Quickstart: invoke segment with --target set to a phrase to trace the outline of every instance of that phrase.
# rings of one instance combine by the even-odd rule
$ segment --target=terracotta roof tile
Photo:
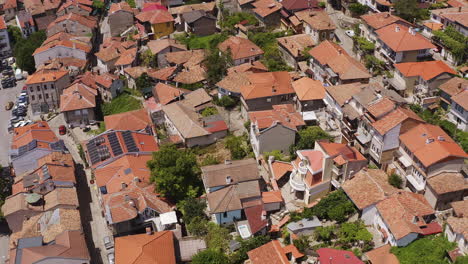
[[[276,12],[280,11],[282,7],[281,3],[278,2],[273,0],[258,0],[252,4],[254,7],[253,11],[258,15],[263,18],[264,18]]]
[[[164,199],[160,198],[158,194],[154,192],[154,186],[146,183],[138,183],[132,182],[132,184],[128,186],[123,190],[109,194],[103,195],[103,202],[106,214],[106,218],[110,223],[114,224],[132,220],[140,214],[143,214],[146,208],[151,208],[160,214],[172,211],[171,206]],[[142,187],[141,185],[146,185],[146,187]]]
[[[367,111],[374,117],[378,119],[379,118],[395,109],[396,105],[392,100],[386,97],[384,97],[379,100],[373,102],[366,107]]]
[[[449,157],[452,157],[466,159],[468,156],[458,144],[453,141],[440,127],[428,124],[420,124],[405,133],[400,135],[400,141],[426,168]]]
[[[325,88],[320,81],[311,79],[307,77],[304,77],[300,79],[293,82],[292,85],[294,89],[299,100],[303,101],[312,100],[321,100],[325,98]]]
[[[264,129],[267,129],[279,123],[295,131],[297,131],[299,127],[305,126],[305,123],[300,113],[296,112],[292,104],[285,104],[281,105],[273,105],[273,110],[255,111],[248,113],[250,121],[257,126],[261,134]]]
[[[274,161],[272,164],[272,168],[275,179],[275,180],[279,180],[280,179],[288,173],[293,171],[293,167],[290,163],[278,161]]]
[[[269,70],[259,61],[255,61],[252,63],[244,63],[237,66],[235,66],[228,68],[228,75],[233,73],[237,73],[254,72],[252,73],[261,72],[266,72]]]
[[[421,122],[423,122],[423,120],[410,110],[398,107],[397,109],[386,115],[382,118],[372,123],[371,122],[371,126],[377,130],[381,135],[384,135],[393,128],[399,124],[409,119],[412,119]]]
[[[285,0],[281,2],[284,8],[287,10],[293,11],[306,9],[313,8],[319,8],[318,1],[316,0],[309,1],[305,0]]]
[[[364,79],[372,77],[367,70],[362,64],[352,57],[348,55],[346,51],[337,44],[327,40],[322,42],[317,46],[313,48],[308,53],[322,65],[330,67],[335,73],[339,75],[339,78],[343,80],[356,79]]]
[[[342,156],[347,162],[360,161],[368,160],[354,147],[349,146],[343,143],[338,143],[322,141],[317,142],[326,154],[330,157]]]
[[[418,223],[414,223],[414,217],[419,217],[421,218],[425,216],[434,214],[434,211],[423,195],[405,191],[401,191],[378,203],[377,206],[377,210],[387,225],[390,231],[397,240],[402,238],[411,233],[423,233]]]
[[[216,84],[217,87],[222,88],[228,91],[236,93],[241,93],[240,88],[242,87],[250,84],[248,77],[247,76],[252,73],[250,72],[242,72],[238,73],[234,72],[229,74]]]
[[[137,56],[137,48],[131,48],[129,49],[124,51],[117,60],[114,64],[116,66],[120,66],[131,65],[136,60]]]
[[[341,106],[342,106],[356,94],[360,92],[361,92],[364,87],[365,86],[359,83],[349,83],[351,84],[346,84],[333,86],[329,86],[325,87],[326,90],[329,95]]]
[[[442,172],[427,179],[428,184],[438,195],[442,194],[459,191],[468,190],[468,182],[466,182],[462,174],[457,172]]]
[[[404,77],[412,77],[419,76],[423,78],[424,80],[429,81],[438,76],[444,73],[448,73],[451,74],[456,75],[455,71],[442,61],[425,61],[423,62],[413,62],[399,63],[394,65],[397,70],[401,72]]]
[[[175,250],[174,243],[175,245],[173,234],[171,231],[163,231],[161,232],[157,232],[153,234],[142,234],[126,236],[123,236],[115,238],[115,257],[116,263],[127,264],[176,264]]]
[[[201,167],[202,173],[202,177],[204,184],[205,188],[209,188],[226,185],[226,176],[230,176],[233,184],[241,182],[248,181],[259,180],[260,176],[258,170],[256,161],[253,159],[246,159],[244,160],[238,160],[232,161],[228,164],[222,164],[205,166]]]
[[[172,22],[175,20],[172,16],[167,10],[157,9],[158,10],[154,10],[142,12],[135,16],[140,22],[147,22],[153,25],[156,24],[163,23]]]
[[[458,93],[462,90],[464,89],[468,89],[468,80],[458,77],[454,77],[439,86],[439,90],[440,89],[445,92],[450,96],[453,96]]]
[[[367,25],[368,25],[375,30],[376,30],[394,23],[398,22],[402,23],[406,25],[411,25],[409,22],[397,16],[392,15],[388,12],[382,12],[380,13],[375,13],[363,15],[362,14],[361,19],[365,21]]]
[[[212,12],[214,11],[216,7],[216,3],[214,2],[207,2],[205,3],[195,4],[187,5],[183,5],[178,7],[174,7],[170,9],[170,11],[172,15],[181,14],[189,12],[198,10],[202,10],[208,12]]]
[[[390,252],[391,246],[390,244],[386,244],[378,248],[376,248],[370,251],[365,253],[366,257],[372,262],[370,263],[381,264],[400,264],[399,260],[398,259],[395,255]]]
[[[451,99],[459,105],[463,107],[466,110],[468,110],[468,90],[464,89],[466,90],[464,90],[453,96],[452,97]]]
[[[114,13],[119,11],[123,11],[128,12],[133,14],[133,10],[127,2],[121,2],[117,3],[112,3],[108,12],[109,14],[110,15]]]
[[[48,25],[47,29],[49,29],[64,21],[73,21],[91,29],[95,28],[97,26],[97,22],[95,18],[90,16],[84,16],[74,13],[69,13],[67,14],[66,14],[56,18],[53,22]]]
[[[346,181],[342,186],[343,189],[353,202],[358,209],[362,210],[369,206],[373,205],[380,201],[399,191],[388,183],[388,175],[384,171],[376,169],[372,169],[366,170],[363,169],[356,174],[352,179]]]
[[[286,49],[292,56],[297,57],[301,57],[303,56],[302,52],[306,49],[311,47],[315,45],[315,44],[312,38],[309,34],[297,34],[299,35],[285,36],[287,37],[278,38],[277,40],[279,45]]]
[[[144,73],[148,73],[149,76],[149,71],[152,70],[144,66],[136,66],[134,67],[128,67],[124,69],[124,72],[130,76],[131,78],[135,79],[139,77]]]
[[[244,209],[245,214],[252,234],[255,234],[260,231],[268,225],[268,218],[266,218],[266,212],[264,208],[263,204],[262,204],[250,207]]]
[[[78,208],[79,204],[76,190],[73,186],[73,188],[57,188],[45,195],[44,198],[45,203],[44,210],[47,211],[59,206],[67,207],[71,207]]]
[[[420,34],[416,32],[413,34],[409,32],[409,28],[406,26],[396,24],[392,24],[375,31],[381,41],[383,42],[395,52],[410,51],[428,49],[432,49],[436,47],[427,39]]]
[[[187,49],[185,45],[178,43],[176,40],[167,38],[165,39],[151,40],[147,45],[153,54],[157,54],[165,49],[170,47],[175,48],[181,50],[185,50]]]
[[[464,200],[460,201],[452,202],[451,205],[453,209],[454,213],[455,216],[459,217],[463,217],[468,218],[468,200]]]
[[[440,16],[443,18],[448,19],[446,20],[454,21],[465,27],[468,27],[468,6],[465,2],[465,6],[460,7],[456,7],[440,9],[432,10],[431,12]]]
[[[248,39],[234,36],[231,37],[219,44],[218,47],[221,51],[225,52],[229,49],[230,50],[232,59],[235,60],[246,58],[254,56],[259,56],[263,54],[263,50]]]
[[[283,202],[283,198],[280,190],[276,191],[274,191],[262,192],[262,199],[263,203],[267,204],[270,203],[279,203]]]
[[[122,190],[122,182],[128,186],[132,185],[137,177],[141,185],[149,184],[150,180],[150,171],[147,167],[146,163],[153,157],[149,154],[145,154],[143,155],[126,155],[119,158],[102,168],[95,169],[96,184],[99,188],[105,186],[108,194],[119,192]]]
[[[270,242],[248,252],[247,253],[252,264],[288,264],[290,263],[288,259],[286,254],[292,250],[289,248],[282,247],[282,246],[278,240],[274,240]]]
[[[220,189],[207,194],[207,199],[209,207],[210,214],[220,213],[238,210],[242,209],[243,207],[241,203],[238,191],[238,185],[230,185]]]
[[[294,94],[295,92],[292,86],[292,80],[288,72],[281,71],[279,72],[275,72],[255,73],[248,75],[249,80],[251,84],[240,88],[242,96],[245,100],[279,95],[290,94]]]
[[[81,3],[80,2],[71,0],[72,1],[68,1],[61,5],[57,12],[61,12],[65,10],[67,8],[73,6],[81,9],[87,12],[88,12],[88,15],[92,10],[93,9],[89,6]]]
[[[202,63],[205,58],[206,54],[206,51],[202,49],[198,49],[196,50],[178,51],[166,53],[165,56],[167,61],[172,64],[179,65],[183,65],[184,67],[188,67],[198,65]]]
[[[174,82],[176,82],[184,84],[192,84],[200,82],[206,80],[206,71],[201,66],[197,65],[196,65],[185,69],[178,73],[173,79]]]
[[[348,251],[329,248],[321,248],[317,250],[316,251],[319,256],[318,259],[320,263],[324,263],[324,264],[332,260],[337,263],[342,264],[363,264],[365,263],[358,258],[357,258],[352,251]]]
[[[175,66],[173,67],[169,67],[160,69],[152,72],[148,72],[148,74],[150,77],[155,79],[164,81],[171,80],[173,76],[177,69],[177,67]]]
[[[163,105],[169,104],[170,103],[176,99],[180,98],[181,96],[185,94],[190,93],[190,91],[185,89],[179,88],[159,82],[160,83],[157,83],[153,89],[153,94],[157,103],[159,103]]]
[[[29,143],[34,140],[51,143],[59,141],[55,134],[50,128],[46,121],[41,121],[33,124],[22,127],[16,128],[14,129],[12,142],[11,145],[11,149],[16,149]]]
[[[48,82],[55,82],[67,75],[68,75],[68,71],[58,70],[59,71],[49,70],[40,70],[42,71],[37,71],[33,74],[28,77],[26,81],[26,84],[34,84]]]
[[[327,13],[326,11],[315,11],[303,10],[305,11],[296,12],[295,15],[299,20],[306,23],[312,28],[316,30],[332,30],[336,29],[336,27],[333,21]]]
[[[150,117],[145,109],[141,109],[117,114],[105,116],[104,119],[106,129],[119,130],[125,130],[140,131],[146,129],[147,127],[151,127],[152,123]]]
[[[97,95],[97,91],[96,90],[85,85],[81,83],[76,83],[65,89],[60,97],[60,112],[72,111],[80,109],[87,109],[96,107],[96,101],[95,99]]]
[[[3,30],[7,28],[4,18],[3,14],[1,17],[0,15],[0,30]]]
[[[447,223],[451,228],[454,232],[458,233],[463,235],[465,239],[468,237],[468,217],[459,218],[450,216],[447,220]]]

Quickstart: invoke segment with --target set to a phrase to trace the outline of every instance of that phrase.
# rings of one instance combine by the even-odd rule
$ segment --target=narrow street
[[[353,40],[344,32],[349,29],[345,29],[343,27],[342,29],[340,21],[346,16],[340,11],[334,10],[331,8],[327,8],[327,12],[335,24],[336,26],[335,34],[338,39],[341,41],[340,45],[345,49],[348,54],[354,57],[355,57],[355,55],[353,51]],[[346,17],[346,21],[351,20],[356,20],[349,17]]]
[[[59,115],[48,122],[51,128],[62,141],[63,139],[66,146],[73,157],[76,164],[77,191],[80,204],[80,212],[81,220],[89,251],[91,256],[91,263],[96,264],[108,264],[107,255],[109,252],[105,249],[103,239],[107,236],[113,236],[107,225],[106,221],[101,212],[96,186],[89,183],[92,178],[92,173],[90,169],[86,169],[84,163],[81,158],[78,151],[78,143],[69,135],[59,135],[58,129],[60,125],[64,125],[65,123],[63,115]]]

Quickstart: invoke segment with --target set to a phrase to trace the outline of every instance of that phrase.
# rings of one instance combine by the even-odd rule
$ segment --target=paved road
[[[340,20],[344,15],[342,12],[334,10],[327,10],[328,13],[334,23],[335,23],[336,27],[335,34],[340,41],[341,41],[341,45],[346,51],[349,55],[354,56],[355,56],[354,52],[353,51],[353,41],[350,37],[345,34],[345,29],[341,28],[340,24]]]
[[[18,81],[16,87],[8,88],[0,90],[0,151],[0,164],[3,166],[7,166],[9,161],[8,156],[8,151],[10,146],[11,138],[11,134],[8,133],[7,129],[9,121],[11,117],[11,111],[6,111],[5,108],[6,103],[10,101],[15,102],[17,97],[19,94],[24,84],[24,81]]]

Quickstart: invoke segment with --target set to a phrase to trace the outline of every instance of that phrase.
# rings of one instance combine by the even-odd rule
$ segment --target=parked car
[[[7,111],[12,109],[14,105],[14,103],[10,101],[6,104],[5,108]]]
[[[109,253],[107,256],[109,264],[115,264],[115,257],[114,253]]]
[[[20,80],[23,79],[23,75],[21,69],[16,69],[15,74],[15,78],[16,80]]]
[[[353,36],[354,38],[355,34],[354,30],[347,30],[346,29],[345,34],[352,38]]]
[[[104,244],[106,249],[110,249],[114,247],[113,242],[113,238],[110,236],[106,236],[105,238],[104,236],[103,242],[104,240]]]
[[[65,135],[67,131],[67,129],[65,125],[61,125],[60,127],[59,125],[59,134],[61,135]]]

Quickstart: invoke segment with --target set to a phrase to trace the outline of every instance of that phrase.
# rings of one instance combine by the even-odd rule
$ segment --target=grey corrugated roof
[[[211,19],[216,19],[214,16],[202,10],[196,10],[194,11],[182,14],[182,16],[185,22],[189,23],[189,24],[194,22],[203,17],[205,17]]]
[[[293,232],[297,232],[301,230],[316,228],[317,227],[322,226],[322,225],[319,219],[315,216],[311,219],[303,219],[299,221],[291,223],[287,225],[288,230],[292,231]]]

